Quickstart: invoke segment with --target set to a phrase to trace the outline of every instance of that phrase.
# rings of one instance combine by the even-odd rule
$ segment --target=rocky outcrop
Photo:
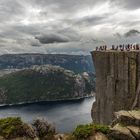
[[[93,121],[97,123],[108,124],[112,121],[114,117],[113,112],[115,112],[121,110],[127,110],[135,108],[140,108],[140,52],[138,51],[93,51],[92,54],[93,60],[95,65],[96,75],[96,101],[93,105],[92,110],[92,117]]]
[[[95,133],[92,137],[91,135],[88,139],[87,137],[87,140],[108,140],[108,139],[103,133],[99,132]]]
[[[127,111],[121,110],[123,111],[116,112],[115,115],[115,119],[112,124],[108,126],[104,125],[97,124],[81,125],[78,126],[73,133],[73,137],[70,135],[66,137],[65,135],[62,136],[62,140],[140,140],[140,127],[139,123],[140,119],[140,111],[132,110],[134,111]],[[132,117],[134,121],[135,120],[136,121],[132,122]]]
[[[116,119],[113,123],[117,123],[124,124],[126,126],[127,125],[140,126],[140,111],[133,110],[131,111],[120,111],[115,113]]]
[[[113,123],[110,129],[110,133],[108,134],[109,138],[112,138],[116,140],[139,140],[140,138],[140,111],[136,111],[135,110],[131,111],[120,111],[115,113],[115,118],[116,118]]]

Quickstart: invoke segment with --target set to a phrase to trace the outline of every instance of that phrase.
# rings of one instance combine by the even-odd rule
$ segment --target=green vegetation
[[[0,135],[6,138],[10,138],[18,135],[17,134],[19,131],[20,133],[22,126],[23,128],[23,123],[19,117],[11,118],[13,117],[7,117],[9,118],[0,119]]]
[[[73,72],[57,66],[45,65],[41,66],[34,66],[31,68],[18,71],[0,77],[0,98],[1,96],[0,103],[3,104],[14,104],[22,102],[28,103],[27,102],[43,101],[60,100],[72,99],[76,98],[83,97],[88,94],[90,95],[93,88],[90,84],[93,84],[84,79],[81,75],[77,75]]]
[[[22,122],[21,118],[17,117],[7,117],[9,118],[0,119],[0,136],[2,136],[7,139],[17,138],[18,137],[23,137],[31,139],[38,138],[41,140],[55,140],[56,135],[55,128],[44,119],[39,119],[35,120],[33,124],[31,125],[27,124]],[[104,134],[109,134],[110,130],[108,126],[96,124],[87,124],[83,125],[78,125],[76,129],[75,129],[73,133],[69,134],[64,134],[64,136],[63,136],[65,140],[86,140],[89,136],[93,136],[96,132],[100,132]]]
[[[19,137],[23,137],[27,138],[32,139],[36,138],[37,136],[42,140],[46,139],[47,140],[52,140],[50,139],[54,140],[55,131],[50,124],[47,123],[49,122],[44,121],[42,125],[42,122],[39,122],[36,127],[35,125],[33,128],[33,125],[27,124],[23,122],[22,122],[21,118],[17,117],[7,117],[9,118],[0,119],[0,136],[2,136],[6,139],[10,139]],[[40,136],[40,131],[44,132],[42,133],[44,134]]]
[[[28,69],[16,72],[0,77],[0,94],[3,98],[0,101],[0,103],[4,103],[8,104],[11,103],[28,102],[41,101],[46,100],[50,100],[65,99],[74,98],[75,86],[75,82],[76,82],[75,78],[75,74],[72,72],[68,72],[61,68],[54,68],[54,70],[50,69],[49,69],[42,71],[42,69],[43,68],[39,67],[41,69]]]
[[[109,133],[110,130],[108,126],[96,124],[87,124],[85,125],[81,125],[77,126],[77,127],[73,133],[73,134],[76,138],[76,139],[80,140],[84,140],[86,138],[90,136],[96,132],[101,132],[105,134]]]

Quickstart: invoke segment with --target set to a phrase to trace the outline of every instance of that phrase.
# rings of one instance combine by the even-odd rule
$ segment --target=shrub
[[[37,118],[39,119],[34,120],[33,126],[35,127],[38,133],[38,136],[41,137],[45,137],[45,136],[49,137],[54,135],[55,133],[55,129],[53,125],[49,123],[48,122],[46,119],[42,118]]]
[[[93,126],[95,130],[96,131],[101,132],[105,134],[108,134],[110,131],[109,127],[105,125],[98,124],[94,124]]]
[[[78,127],[74,130],[73,135],[79,140],[85,139],[86,138],[90,136],[94,133],[97,132],[101,132],[105,134],[109,133],[109,129],[110,130],[108,126],[96,124],[85,124],[87,125],[82,125],[76,126]]]
[[[21,118],[17,117],[7,117],[9,118],[0,119],[0,135],[1,135],[6,138],[12,137],[16,135],[19,131],[23,124],[21,120]]]

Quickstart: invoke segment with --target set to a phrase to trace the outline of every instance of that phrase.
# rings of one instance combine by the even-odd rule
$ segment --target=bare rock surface
[[[109,137],[114,138],[116,140],[139,140],[140,138],[140,110],[134,110],[128,111],[120,110],[122,111],[115,112],[115,117],[116,117],[112,124],[110,130],[112,131],[109,133]]]
[[[102,133],[98,132],[93,136],[89,137],[87,140],[108,140],[108,138]]]
[[[140,51],[128,51],[130,52],[124,51],[94,51],[92,52],[91,52],[93,59],[95,67],[96,75],[96,101],[93,106],[92,109],[91,113],[93,121],[93,122],[97,123],[106,124],[110,124],[114,118],[114,114],[113,113],[120,110],[129,110],[133,109],[140,108]]]
[[[115,115],[117,119],[118,124],[119,123],[123,123],[125,125],[129,125],[140,126],[140,111],[132,110],[134,111],[122,111],[124,110],[117,112],[116,111]]]
[[[135,138],[131,133],[129,129],[125,127],[120,125],[121,124],[117,124],[112,128],[111,129],[112,132],[110,134],[111,137],[118,140],[135,140]]]
[[[140,139],[140,127],[132,126],[127,126],[127,127],[136,139]]]

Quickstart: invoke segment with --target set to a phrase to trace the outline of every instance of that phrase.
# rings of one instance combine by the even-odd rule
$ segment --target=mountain
[[[75,72],[75,73],[90,72],[94,72],[93,64],[92,59],[90,55],[86,56],[80,55],[74,55],[56,54],[5,54],[0,56],[0,69],[18,69],[27,68],[33,65],[47,65],[45,64],[57,65],[63,67],[63,68],[71,70]]]
[[[20,70],[13,72],[9,74],[5,74],[4,76],[0,77],[0,103],[3,104],[15,104],[23,102],[28,103],[26,102],[46,101],[59,100],[63,100],[81,98],[91,95],[94,89],[94,86],[87,73],[84,72],[82,75],[78,74],[73,73],[75,72],[70,71],[58,66],[47,65],[43,65],[41,66],[33,66],[33,67]]]

